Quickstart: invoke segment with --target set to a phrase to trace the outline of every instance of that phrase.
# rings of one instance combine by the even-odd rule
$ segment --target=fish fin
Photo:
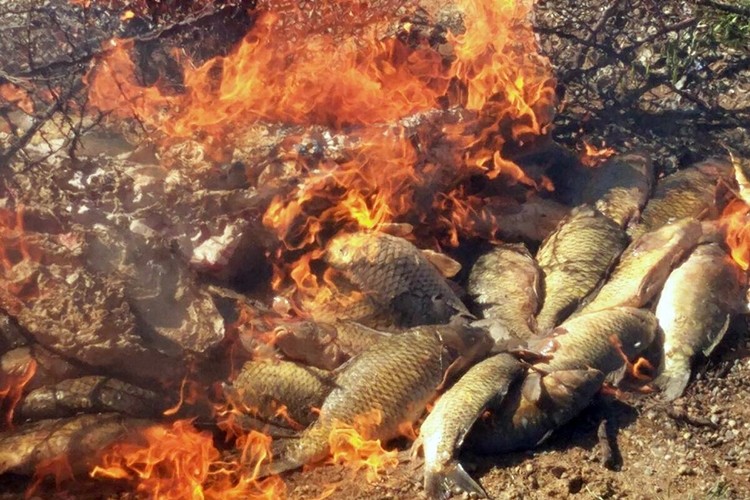
[[[655,384],[659,387],[665,400],[670,401],[676,399],[682,395],[686,388],[690,379],[691,372],[689,368],[688,369],[680,370],[675,373],[663,373],[655,380]]]
[[[413,231],[413,225],[406,223],[385,223],[378,226],[378,231],[394,236],[405,238],[410,235]]]
[[[410,460],[413,462],[419,459],[419,453],[421,449],[422,451],[423,445],[423,436],[421,433],[413,442],[409,451]]]
[[[539,401],[542,396],[543,389],[542,384],[542,375],[537,372],[530,372],[524,381],[523,380],[522,393],[523,397],[529,401],[534,402]]]
[[[534,447],[541,445],[544,441],[545,441],[553,434],[554,430],[549,430],[535,443]]]
[[[721,328],[712,336],[710,345],[703,349],[703,354],[708,357],[711,353],[722,340],[729,327],[731,321],[732,315],[727,314],[724,322]]]
[[[425,471],[424,480],[424,487],[426,495],[429,499],[440,500],[448,499],[452,493],[452,487],[454,486],[467,493],[472,494],[480,498],[488,498],[487,494],[480,484],[475,481],[463,468],[460,463],[454,461],[447,464],[440,472],[434,471]]]
[[[427,249],[421,249],[420,252],[445,278],[451,278],[458,274],[462,268],[461,264],[452,258],[442,253]]]

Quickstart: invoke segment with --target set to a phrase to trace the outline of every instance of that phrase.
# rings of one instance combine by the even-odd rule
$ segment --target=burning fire
[[[240,458],[234,462],[223,461],[210,433],[195,429],[190,420],[179,420],[170,425],[155,425],[143,431],[144,444],[122,443],[115,445],[101,459],[101,465],[92,469],[91,476],[97,478],[127,480],[135,482],[136,492],[149,498],[168,499],[224,499],[228,498],[257,499],[275,499],[284,494],[285,488],[280,479],[273,477],[258,480],[259,467],[270,459],[270,438],[258,432],[251,432],[236,441],[236,446],[240,453]]]
[[[583,143],[583,154],[581,160],[582,164],[589,167],[596,167],[608,158],[617,153],[613,148],[607,147],[604,143],[601,148],[598,148],[585,141]]]
[[[726,242],[731,251],[732,258],[743,270],[747,271],[750,266],[750,207],[740,200],[734,200],[724,209],[721,219],[722,226],[726,234]]]
[[[6,83],[4,84],[0,84],[0,100],[10,103],[14,105],[25,113],[30,114],[34,112],[34,105],[32,100],[27,91],[17,86],[10,83]]]
[[[439,239],[450,246],[473,232],[460,226],[466,218],[450,210],[464,210],[467,200],[441,204],[439,195],[471,194],[456,187],[472,175],[497,176],[536,186],[517,165],[501,155],[507,142],[520,143],[546,132],[556,103],[550,65],[537,55],[536,42],[527,20],[533,3],[525,0],[461,0],[454,7],[464,14],[462,28],[446,34],[446,43],[436,46],[425,37],[406,40],[399,36],[386,36],[398,17],[393,14],[402,2],[388,1],[366,6],[343,1],[321,3],[303,19],[298,9],[260,1],[256,25],[230,54],[212,59],[195,68],[183,58],[185,92],[177,93],[139,83],[138,71],[129,55],[134,43],[129,40],[112,40],[105,55],[88,75],[91,103],[117,117],[135,118],[162,137],[167,144],[186,139],[198,140],[215,159],[223,158],[258,122],[322,127],[335,139],[348,143],[344,160],[312,160],[300,154],[292,159],[304,180],[292,193],[276,198],[266,212],[263,223],[277,232],[288,250],[312,250],[337,231],[361,228],[371,229],[392,221],[425,226],[428,221]],[[423,132],[410,128],[411,118],[438,119],[437,128]],[[463,110],[461,120],[439,121],[452,110]],[[396,28],[411,36],[414,26],[406,22]],[[285,275],[305,265],[303,261],[281,271]]]
[[[171,55],[183,68],[181,91],[165,86],[166,78],[146,87],[131,56],[136,40],[112,39],[86,76],[91,104],[117,122],[133,118],[143,125],[159,147],[166,148],[189,140],[199,144],[213,161],[227,161],[258,127],[282,126],[292,144],[304,144],[310,130],[321,137],[320,147],[331,154],[310,155],[295,147],[281,159],[298,181],[292,190],[274,198],[263,215],[263,224],[274,231],[282,243],[275,254],[273,287],[291,297],[296,292],[319,301],[362,299],[357,292],[340,293],[336,273],[320,264],[327,241],[338,233],[396,224],[415,228],[410,238],[426,247],[457,246],[462,239],[477,237],[495,241],[498,223],[491,209],[507,201],[498,194],[523,199],[530,190],[553,189],[548,180],[531,178],[510,156],[548,130],[556,105],[551,66],[537,53],[537,44],[529,22],[532,0],[459,0],[448,6],[463,18],[436,35],[401,19],[401,1],[359,2],[311,2],[314,7],[303,12],[296,3],[259,1],[254,26],[230,53],[196,65],[180,52]],[[165,498],[246,496],[269,498],[283,493],[283,484],[276,477],[258,481],[259,467],[270,459],[270,437],[239,430],[227,409],[219,424],[241,454],[241,460],[225,464],[209,433],[197,431],[188,420],[152,427],[143,433],[144,444],[120,444],[108,452],[92,476],[133,480],[139,493]],[[396,453],[383,450],[380,442],[365,440],[366,429],[381,416],[365,414],[352,426],[339,426],[331,435],[332,462],[366,470],[369,480],[397,463]],[[252,318],[241,315],[231,330],[260,344],[270,343],[257,334]],[[437,27],[438,12],[424,12]]]
[[[397,451],[386,451],[379,440],[367,440],[362,436],[367,434],[367,429],[379,424],[382,419],[382,414],[378,409],[373,411],[356,417],[353,425],[349,425],[339,422],[335,423],[335,427],[329,437],[329,443],[331,450],[331,457],[327,463],[341,464],[353,470],[365,470],[368,482],[375,482],[381,472],[395,468],[398,464]]]
[[[13,367],[10,371],[0,371],[0,407],[2,407],[4,414],[4,422],[6,427],[11,428],[15,409],[22,397],[24,388],[33,377],[36,372],[37,364],[34,359],[30,359],[22,366]]]

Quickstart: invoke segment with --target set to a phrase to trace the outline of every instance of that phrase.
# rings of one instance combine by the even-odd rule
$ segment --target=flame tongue
[[[726,233],[725,241],[730,249],[732,257],[741,268],[746,271],[750,268],[750,207],[740,200],[735,200],[728,204],[723,213],[721,219],[721,224]]]
[[[102,465],[94,468],[91,473],[92,477],[129,480],[135,482],[137,492],[149,498],[171,499],[200,498],[222,498],[267,499],[279,498],[285,492],[283,483],[276,477],[257,480],[259,466],[270,458],[270,437],[253,431],[236,442],[241,454],[240,460],[234,463],[224,462],[209,433],[196,430],[188,420],[180,420],[171,425],[155,425],[143,431],[144,444],[123,443],[115,445],[102,459]]]

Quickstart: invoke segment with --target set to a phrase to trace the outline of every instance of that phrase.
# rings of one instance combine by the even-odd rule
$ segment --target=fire
[[[9,314],[16,314],[26,301],[36,299],[42,291],[38,290],[38,285],[32,264],[42,262],[42,251],[34,244],[32,236],[25,231],[24,224],[24,206],[19,206],[14,210],[0,208],[0,304]]]
[[[170,425],[156,425],[148,428],[141,433],[145,443],[118,443],[102,457],[100,464],[91,471],[91,476],[95,478],[127,480],[135,484],[136,492],[149,498],[166,499],[223,499],[227,498],[274,499],[285,493],[284,483],[276,477],[258,479],[260,467],[270,459],[270,438],[254,431],[237,440],[236,445],[241,457],[235,462],[222,461],[220,451],[215,447],[210,433],[195,429],[190,420],[179,420]]]
[[[12,427],[14,413],[15,409],[22,397],[24,388],[33,377],[36,372],[37,366],[36,360],[30,359],[22,366],[15,366],[9,371],[0,371],[0,404],[4,413],[4,423],[8,428]]]
[[[27,91],[16,85],[9,83],[0,84],[0,100],[13,104],[19,109],[28,114],[34,113],[34,105],[32,100]]]
[[[592,167],[596,167],[608,158],[617,153],[613,148],[607,147],[605,143],[603,143],[602,147],[598,148],[583,140],[583,154],[581,160],[584,166]]]
[[[386,451],[382,446],[380,440],[368,440],[362,436],[368,434],[367,430],[380,423],[383,414],[378,410],[373,411],[356,417],[353,426],[337,422],[329,437],[329,442],[331,450],[331,457],[327,463],[341,464],[353,470],[365,470],[367,481],[372,482],[377,480],[381,472],[395,468],[398,464],[397,451]]]
[[[726,234],[725,240],[731,251],[732,258],[743,270],[747,271],[750,266],[750,207],[740,200],[734,200],[727,205],[722,214],[721,219],[721,224]]]

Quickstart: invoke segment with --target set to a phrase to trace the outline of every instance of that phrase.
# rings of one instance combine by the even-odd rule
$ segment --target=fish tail
[[[661,389],[663,397],[669,402],[681,396],[688,384],[691,375],[690,362],[689,358],[681,358],[677,359],[673,358],[666,361],[664,369],[655,380],[655,385]]]
[[[434,500],[444,500],[450,497],[452,488],[454,486],[467,493],[475,495],[480,498],[487,498],[487,495],[481,485],[474,481],[458,462],[451,462],[444,467],[441,471],[431,471],[425,470],[424,485],[425,492],[428,498]]]

